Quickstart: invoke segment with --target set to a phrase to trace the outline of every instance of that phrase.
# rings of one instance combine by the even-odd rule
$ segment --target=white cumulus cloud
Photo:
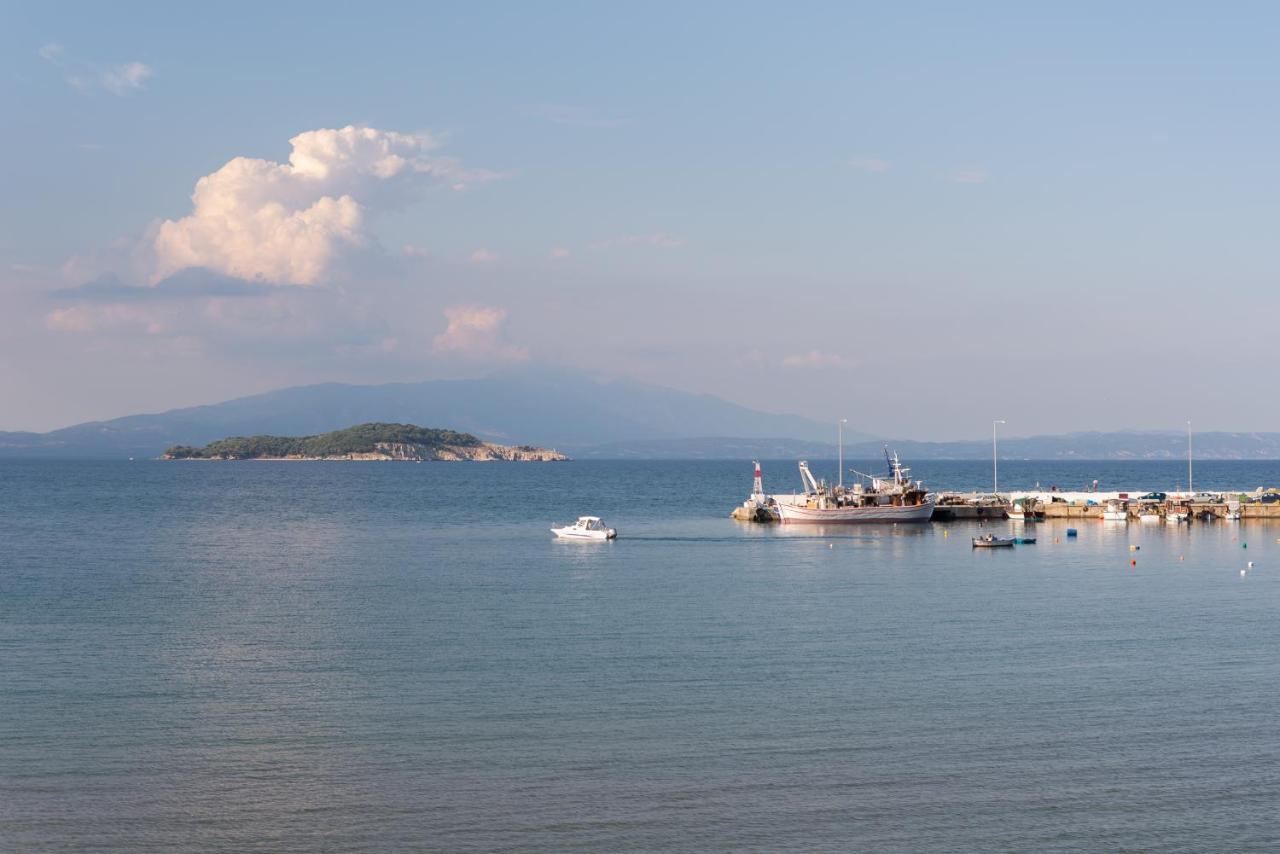
[[[405,134],[351,125],[340,129],[318,129],[294,136],[288,163],[239,156],[196,183],[191,215],[159,224],[154,243],[156,262],[152,282],[186,267],[202,267],[239,278],[266,280],[283,284],[312,285],[321,280],[344,250],[368,243],[367,222],[369,212],[408,204],[438,185],[458,188],[494,177],[494,173],[464,170],[456,160],[433,154],[440,144],[429,134]]]
[[[448,323],[446,330],[433,339],[433,351],[439,354],[450,354],[479,359],[506,361],[521,361],[528,358],[528,349],[506,343],[502,334],[507,312],[498,308],[473,305],[461,305],[445,308],[444,313]]]

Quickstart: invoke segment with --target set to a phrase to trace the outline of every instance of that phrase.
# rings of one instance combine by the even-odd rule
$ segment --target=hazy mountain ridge
[[[1015,437],[999,440],[999,456],[1004,459],[1071,459],[1094,460],[1117,459],[1185,459],[1187,435],[1174,432],[1115,431]],[[609,443],[576,451],[575,457],[586,459],[632,458],[639,459],[783,459],[799,458],[836,459],[836,444],[781,438],[755,439],[735,437],[698,437],[686,439]],[[991,459],[992,451],[990,440],[930,441],[888,440],[845,442],[845,459],[880,459],[885,445],[899,452],[904,460],[943,459]],[[1280,459],[1280,433],[1214,432],[1194,435],[1195,459]]]
[[[834,425],[794,415],[759,412],[709,395],[691,393],[629,380],[602,381],[579,373],[521,370],[479,379],[364,385],[332,383],[288,388],[214,404],[84,423],[45,433],[0,431],[0,457],[155,457],[172,445],[202,445],[230,435],[317,435],[364,422],[434,423],[496,443],[525,443],[561,450],[576,458],[766,459],[835,458]],[[1175,431],[1091,432],[1000,438],[1001,458],[1042,459],[1178,459],[1186,456],[1186,434]],[[1193,436],[1196,459],[1280,459],[1280,432],[1207,432]],[[886,440],[905,459],[989,459],[990,440],[932,441]],[[849,458],[880,458],[884,441],[846,429],[845,455]]]
[[[473,434],[491,442],[519,442],[572,451],[605,443],[675,439],[701,435],[790,436],[811,440],[829,437],[835,427],[793,415],[758,412],[718,398],[627,380],[600,381],[572,372],[521,371],[479,379],[362,385],[332,383],[288,388],[214,404],[84,423],[45,433],[20,432],[0,433],[0,456],[156,456],[172,445],[203,445],[229,435],[315,435],[366,422],[430,423]],[[867,434],[845,433],[863,440]]]
[[[1000,438],[998,445],[999,457],[1015,459],[1185,459],[1187,455],[1187,434],[1175,431],[1088,431],[1063,434]],[[1280,432],[1235,432],[1216,431],[1193,434],[1193,452],[1196,459],[1280,459]],[[921,459],[990,459],[993,445],[987,440],[940,442],[909,441],[889,442],[905,457]],[[846,455],[873,456],[878,447],[875,442],[846,446]]]

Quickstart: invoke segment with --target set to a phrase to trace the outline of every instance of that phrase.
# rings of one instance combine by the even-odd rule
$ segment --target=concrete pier
[[[1138,500],[1144,492],[1136,490],[1125,492],[1063,492],[1036,490],[1001,493],[1002,504],[993,504],[988,493],[945,493],[945,503],[941,502],[935,507],[933,521],[994,520],[1005,518],[1007,508],[1016,500],[1034,507],[1037,517],[1059,519],[1101,520],[1106,502],[1113,499],[1126,502],[1131,519],[1137,519],[1140,507],[1145,503]],[[1167,501],[1158,504],[1162,517],[1170,502],[1189,507],[1192,519],[1203,518],[1206,514],[1219,519],[1228,515],[1228,501],[1237,502],[1241,520],[1280,520],[1280,502],[1261,503],[1256,492],[1225,491],[1211,493],[1221,496],[1221,501],[1188,503],[1192,495],[1185,493],[1167,493]],[[766,523],[779,521],[777,514],[765,508],[740,505],[730,514],[737,521]],[[770,499],[778,503],[803,504],[805,496],[795,493],[770,495]]]

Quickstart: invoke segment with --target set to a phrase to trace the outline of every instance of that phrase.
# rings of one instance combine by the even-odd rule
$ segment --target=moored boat
[[[1010,521],[1021,522],[1036,522],[1039,517],[1036,510],[1036,499],[1029,496],[1014,499],[1007,510],[1007,514]]]
[[[802,501],[795,503],[778,502],[777,509],[781,521],[785,524],[917,523],[929,521],[934,512],[935,496],[927,491],[919,481],[911,482],[908,469],[902,466],[895,452],[891,457],[886,448],[886,457],[890,470],[889,476],[884,478],[856,472],[866,483],[860,481],[849,489],[841,485],[833,487],[814,478],[806,461],[800,461],[799,467],[805,491]]]
[[[1128,503],[1118,499],[1109,499],[1104,506],[1102,517],[1104,521],[1127,522],[1129,518]]]
[[[1015,542],[1015,538],[1002,538],[998,537],[993,534],[987,534],[982,536],[972,538],[972,548],[1010,548],[1014,546]]]

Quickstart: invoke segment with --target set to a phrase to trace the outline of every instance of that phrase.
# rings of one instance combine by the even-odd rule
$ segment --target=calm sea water
[[[740,525],[725,517],[750,488],[749,463],[426,464],[0,462],[0,849],[16,851],[449,851],[854,850],[875,851],[1276,850],[1280,836],[1280,525],[1220,523],[1156,529],[1081,523],[1035,526],[1039,544],[998,552],[971,550],[965,524],[827,531]],[[1002,463],[1001,483],[1169,489],[1186,473],[1179,463]],[[1197,487],[1280,485],[1280,465],[1202,462]],[[594,511],[619,528],[623,538],[607,544],[553,542],[548,524]],[[987,488],[990,469],[981,463],[920,463],[915,472],[937,488]],[[766,465],[770,489],[798,486],[793,463]]]

